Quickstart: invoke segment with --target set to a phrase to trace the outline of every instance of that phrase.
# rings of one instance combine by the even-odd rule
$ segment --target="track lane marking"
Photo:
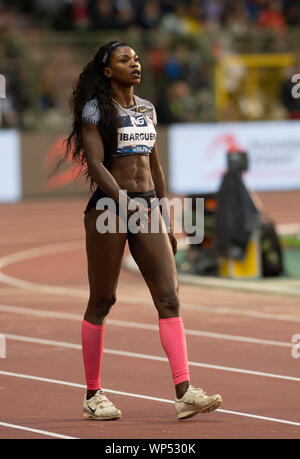
[[[283,347],[289,348],[293,347],[293,344],[289,342],[271,340],[235,335],[197,330],[185,328],[186,335],[203,337],[212,339],[216,339],[234,341],[255,344]],[[41,317],[56,318],[69,320],[82,321],[82,316],[68,313],[62,313],[54,311],[43,311],[30,308],[26,308],[3,305],[0,305],[0,311],[22,314],[36,315]],[[106,323],[113,326],[133,328],[154,331],[159,331],[158,325],[137,322],[111,319],[107,319]]]
[[[77,437],[73,437],[55,433],[42,430],[13,424],[8,423],[0,422],[0,426],[26,431],[35,433],[47,436],[54,437],[60,439],[78,439]]]
[[[2,268],[14,263],[46,255],[84,248],[83,240],[76,240],[74,241],[68,241],[40,246],[33,248],[10,254],[0,257],[0,281],[9,285],[30,290],[60,295],[69,295],[84,298],[88,297],[88,290],[51,286],[22,280],[5,274],[1,272]],[[300,317],[284,314],[279,314],[265,313],[258,311],[246,311],[239,309],[224,307],[216,307],[201,305],[190,303],[182,303],[181,307],[188,309],[212,312],[219,314],[239,315],[251,318],[257,318],[269,320],[289,321],[294,322],[300,322]],[[129,297],[123,296],[121,301],[128,301],[136,303],[141,302],[135,297]],[[144,299],[143,301],[152,304],[151,300]]]
[[[16,373],[3,371],[0,370],[0,374],[4,376],[14,377],[32,380],[49,383],[56,384],[65,385],[71,387],[82,388],[86,389],[86,386],[82,384],[74,383],[67,381],[46,378]],[[225,414],[229,414],[239,416],[248,417],[254,419],[266,421],[291,425],[295,426],[300,427],[300,422],[293,421],[281,419],[248,413],[241,412],[221,409],[220,408],[215,411],[220,412]],[[108,389],[103,389],[105,392],[124,396],[137,398],[171,404],[174,404],[174,400],[172,400],[133,393]]]
[[[256,371],[210,364],[201,363],[201,362],[190,361],[187,363],[191,366],[211,369],[228,372],[232,372],[264,377],[286,380],[296,382],[300,382],[300,378],[296,377]],[[82,350],[82,346],[78,344],[46,339],[29,337],[18,335],[6,334],[6,339],[11,340],[36,344],[55,346],[71,349]],[[103,353],[108,354],[121,356],[142,359],[164,362],[168,363],[167,357],[157,356],[146,354],[104,348]]]

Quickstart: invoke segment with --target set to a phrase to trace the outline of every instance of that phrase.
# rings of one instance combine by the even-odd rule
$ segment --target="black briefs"
[[[97,201],[102,198],[108,198],[107,194],[98,187],[97,188],[89,200],[84,212],[84,214],[87,214],[92,208],[96,208]],[[151,202],[155,197],[156,199],[156,193],[154,189],[152,190],[141,192],[127,192],[128,196],[133,199],[142,198],[147,202],[149,208]],[[119,214],[118,209],[118,204],[117,207],[117,214]]]

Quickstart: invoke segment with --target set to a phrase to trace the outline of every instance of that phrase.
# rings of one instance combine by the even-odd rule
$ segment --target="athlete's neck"
[[[121,106],[125,107],[129,107],[133,105],[134,105],[133,88],[132,86],[128,88],[122,88],[112,85],[112,95],[114,100],[118,102]]]

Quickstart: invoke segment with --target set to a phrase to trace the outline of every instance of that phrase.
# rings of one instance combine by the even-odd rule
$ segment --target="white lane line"
[[[46,255],[54,254],[67,251],[79,249],[84,247],[83,241],[77,241],[70,241],[58,243],[50,244],[29,249],[24,250],[19,252],[13,253],[0,257],[0,269],[13,263],[14,263]]]
[[[70,295],[85,298],[88,296],[88,292],[84,290],[54,286],[46,285],[27,281],[10,276],[7,275],[1,272],[2,268],[18,262],[47,255],[57,254],[57,253],[80,249],[84,247],[83,241],[73,241],[50,244],[33,248],[10,254],[0,257],[0,282],[2,282],[12,286],[44,293],[58,295]]]
[[[300,382],[300,378],[298,377],[289,376],[276,374],[236,368],[191,361],[188,361],[190,366],[205,368],[228,372],[232,372],[256,376],[273,378],[297,382]],[[6,334],[6,339],[11,340],[36,344],[55,346],[72,349],[81,350],[82,346],[78,344],[46,339],[36,338],[23,336],[10,334]],[[106,354],[142,359],[164,362],[169,362],[166,357],[157,356],[146,354],[104,348],[103,352]]]
[[[5,335],[1,334],[0,335],[0,358],[6,358],[6,339]]]
[[[289,342],[262,339],[242,336],[197,330],[189,329],[185,328],[186,335],[202,337],[213,339],[227,340],[247,343],[290,348],[294,345]],[[0,305],[0,311],[21,314],[25,314],[51,318],[55,318],[79,321],[82,321],[82,316],[68,313],[62,313],[54,311],[42,311],[30,308],[26,308],[4,305]],[[158,332],[159,328],[157,325],[137,322],[112,319],[108,319],[106,322],[110,325],[115,326],[139,329],[154,331]]]
[[[289,347],[287,348],[293,347],[293,344],[291,343],[280,341],[262,339],[242,336],[227,334],[212,332],[208,332],[204,331],[185,328],[186,335],[190,335],[215,339],[235,341],[256,344],[268,345],[270,346]],[[111,319],[106,322],[112,325],[125,327],[136,328],[147,330],[153,330],[158,331],[159,327],[156,325],[142,323],[130,321],[116,320]]]
[[[0,421],[0,426],[6,427],[19,430],[31,432],[47,436],[54,437],[60,439],[77,439],[77,437],[73,437],[55,433],[42,430],[38,429],[31,428],[23,426],[12,424],[1,422]]]
[[[210,306],[198,305],[190,303],[185,303],[181,306],[188,310],[194,310],[203,311],[211,313],[212,312],[216,314],[225,315],[233,315],[242,316],[250,318],[255,318],[269,320],[284,321],[291,322],[296,323],[294,322],[300,323],[300,317],[286,314],[272,313],[258,312],[260,311],[243,310],[239,308],[233,308],[218,306]]]
[[[44,310],[15,306],[0,304],[0,311],[9,313],[34,316],[47,318],[60,319],[75,321],[82,321],[83,315],[76,314],[70,313],[65,313],[57,311]]]
[[[73,296],[88,299],[88,290],[54,286],[46,285],[22,280],[5,274],[1,272],[2,268],[16,262],[22,261],[46,255],[84,248],[83,240],[78,240],[45,245],[0,257],[0,281],[9,285],[34,291],[38,291],[44,293]],[[240,309],[200,305],[191,303],[182,303],[181,307],[188,309],[203,311],[207,311],[211,313],[224,314],[239,315],[251,318],[257,318],[269,320],[274,320],[296,322],[300,322],[300,317],[284,314],[279,314],[265,313],[258,311],[247,311]],[[140,303],[139,298],[128,296],[122,296],[118,299],[125,302],[126,301],[133,303]],[[145,298],[142,303],[152,304],[152,300]]]
[[[77,298],[82,298],[86,300],[88,299],[88,291],[86,290],[65,287],[53,286],[36,283],[23,280],[12,277],[0,272],[0,282],[4,283],[11,286],[15,287],[33,291],[47,294],[69,296],[73,296]]]
[[[85,385],[70,382],[61,380],[58,380],[40,377],[10,372],[0,370],[0,374],[4,376],[14,377],[32,380],[49,383],[57,384],[86,389]],[[229,410],[220,409],[220,408],[215,411],[219,412],[238,416],[242,416],[260,420],[286,424],[300,427],[300,422],[293,421],[282,419],[257,415],[251,413],[247,413]],[[174,400],[172,400],[133,393],[108,389],[104,389],[105,392],[124,396],[137,398],[149,400],[171,404],[174,404]]]

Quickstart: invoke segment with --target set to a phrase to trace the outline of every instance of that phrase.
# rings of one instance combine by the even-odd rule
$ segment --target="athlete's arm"
[[[159,158],[158,152],[156,144],[155,144],[151,152],[150,159],[150,164],[151,172],[154,184],[157,197],[160,199],[166,196],[166,190],[165,179],[163,171],[160,163]]]
[[[91,177],[94,181],[106,194],[117,202],[119,202],[119,197],[120,187],[112,175],[104,165],[104,147],[100,132],[95,124],[87,122],[82,124],[82,140],[88,168]],[[130,201],[129,196],[126,201]]]
[[[116,202],[122,204],[119,199],[121,194],[126,200],[127,206],[126,211],[128,215],[135,213],[136,209],[141,207],[139,203],[135,202],[135,209],[128,209],[128,204],[132,200],[125,191],[121,190],[115,179],[104,165],[104,147],[101,135],[97,127],[94,123],[85,122],[82,126],[82,140],[88,168],[91,177],[99,187],[103,191]],[[146,208],[145,210],[145,216],[146,214]],[[125,209],[123,209],[124,213]]]
[[[156,144],[155,144],[152,150],[150,157],[150,164],[151,172],[155,188],[156,194],[159,199],[166,198],[166,189],[164,173],[159,160],[158,150]],[[177,242],[173,234],[173,226],[170,219],[168,231],[169,230],[170,241],[172,246],[174,256],[177,251]],[[171,216],[168,217],[171,218]]]

